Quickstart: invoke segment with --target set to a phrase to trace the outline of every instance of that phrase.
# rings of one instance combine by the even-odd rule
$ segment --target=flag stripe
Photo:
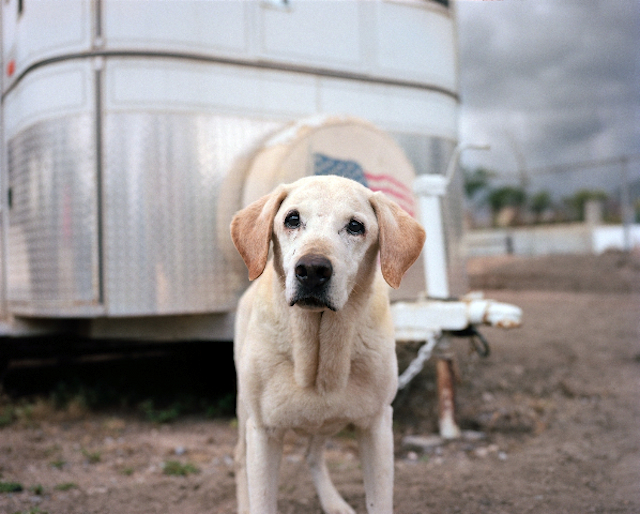
[[[409,188],[401,184],[395,180],[389,180],[390,177],[383,175],[375,175],[365,172],[365,176],[369,185],[369,187],[373,189],[374,187],[382,189],[410,204],[414,203],[413,195]]]
[[[313,153],[314,165],[314,175],[337,175],[354,180],[369,188],[373,191],[380,191],[389,196],[394,200],[408,213],[412,216],[415,216],[415,207],[414,198],[411,189],[394,177],[384,174],[376,174],[365,171],[358,162],[351,160],[344,160],[336,159],[320,153]]]
[[[395,178],[389,175],[379,174],[375,174],[364,171],[365,175],[369,180],[369,178],[377,180],[385,180],[394,184],[395,186],[408,193],[411,194],[411,190],[406,185]]]

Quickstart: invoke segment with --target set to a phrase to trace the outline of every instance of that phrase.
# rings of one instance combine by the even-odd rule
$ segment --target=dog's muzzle
[[[328,308],[335,311],[336,310],[331,304],[328,299],[328,286],[333,274],[333,268],[331,262],[325,257],[319,255],[312,254],[301,257],[297,263],[294,271],[297,283],[297,287],[295,295],[290,304],[292,306],[296,304],[301,307],[314,308]]]

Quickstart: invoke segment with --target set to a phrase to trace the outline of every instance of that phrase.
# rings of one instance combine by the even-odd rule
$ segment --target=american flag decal
[[[380,191],[384,193],[392,199],[410,215],[415,217],[415,207],[413,195],[410,189],[404,184],[390,175],[380,174],[376,174],[365,171],[358,162],[350,160],[343,160],[335,159],[323,154],[317,153],[313,153],[314,165],[314,175],[336,175],[354,180],[374,191]]]

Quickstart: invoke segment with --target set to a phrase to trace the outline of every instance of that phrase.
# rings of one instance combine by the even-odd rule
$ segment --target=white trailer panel
[[[457,67],[454,26],[448,13],[443,9],[427,1],[406,3],[400,2],[381,2],[377,5],[376,29],[378,33],[376,49],[376,64],[385,76],[400,78],[438,85],[451,91],[457,90]],[[422,4],[422,8],[417,8],[416,3]]]
[[[5,0],[2,6],[2,34],[3,38],[2,53],[4,68],[4,90],[8,87],[30,67],[39,62],[65,55],[88,52],[92,46],[96,3],[89,0]]]
[[[135,50],[180,53],[195,53],[203,55],[247,56],[250,50],[249,46],[251,29],[250,19],[255,8],[255,2],[231,0],[174,1],[152,0],[108,0],[103,3],[103,32],[102,43],[105,49],[127,51]]]
[[[316,78],[309,76],[290,72],[216,63],[195,62],[164,58],[113,58],[108,60],[106,80],[106,109],[111,110],[200,113],[223,112],[228,114],[267,118],[280,118],[286,121],[316,111]]]

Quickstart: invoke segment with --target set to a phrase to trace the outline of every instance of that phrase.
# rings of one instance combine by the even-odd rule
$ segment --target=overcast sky
[[[531,168],[635,154],[640,154],[640,0],[498,0],[488,1],[458,0],[457,7],[459,29],[461,98],[460,141],[487,142],[493,146],[491,152],[467,152],[462,161],[468,167],[484,166],[505,173],[515,173],[518,167],[516,154],[520,153],[527,168]],[[629,166],[629,174],[640,179],[640,160],[633,160]],[[572,175],[574,181],[581,177],[603,175],[602,169]]]

